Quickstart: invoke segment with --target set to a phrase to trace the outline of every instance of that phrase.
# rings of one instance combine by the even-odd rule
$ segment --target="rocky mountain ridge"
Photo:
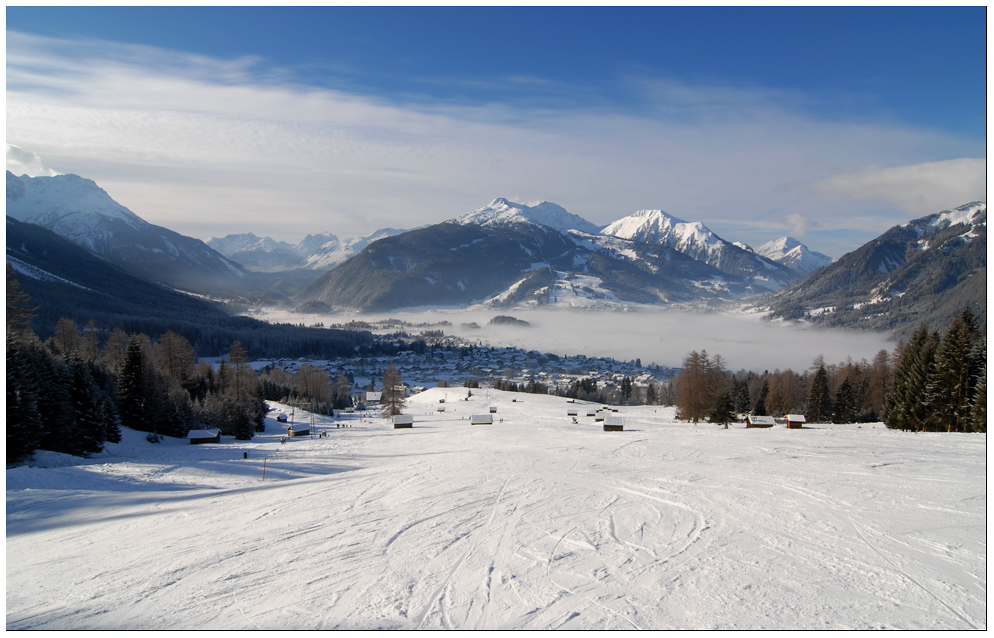
[[[974,202],[923,217],[892,228],[877,238],[822,269],[779,291],[760,304],[775,318],[804,321],[820,325],[867,329],[897,329],[899,335],[905,335],[924,322],[934,329],[944,329],[965,306],[971,307],[981,324],[986,321],[986,202]]]

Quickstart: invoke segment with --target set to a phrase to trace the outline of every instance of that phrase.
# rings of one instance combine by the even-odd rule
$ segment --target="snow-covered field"
[[[467,403],[464,388],[432,389],[407,400],[415,428],[395,431],[384,419],[353,420],[349,428],[334,428],[335,419],[318,419],[328,436],[290,440],[283,446],[273,411],[267,432],[250,441],[192,446],[176,439],[153,445],[133,431],[98,458],[67,463],[67,457],[41,453],[38,460],[57,467],[7,469],[7,629],[292,629],[447,628],[768,629],[821,628],[986,629],[986,435],[902,433],[871,425],[751,430],[674,422],[672,409],[620,408],[626,431],[605,433],[581,405],[560,398],[479,390]],[[486,412],[497,407],[493,426],[470,426],[469,416]],[[576,425],[566,412],[579,407]]]

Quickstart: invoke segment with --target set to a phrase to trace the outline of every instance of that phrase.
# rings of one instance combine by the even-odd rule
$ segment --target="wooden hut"
[[[578,416],[578,410],[572,408],[567,410],[567,416],[575,417]]]
[[[489,412],[490,414],[494,414],[497,413],[497,407],[495,406],[490,406],[489,408]]]
[[[220,430],[190,430],[188,433],[188,437],[190,444],[220,443]]]
[[[393,418],[393,424],[395,429],[408,428],[413,428],[413,424],[414,420],[413,415],[395,415]]]
[[[287,429],[287,437],[292,438],[302,436],[310,436],[310,428],[308,424],[304,423],[299,424],[291,424]]]
[[[775,421],[773,417],[769,416],[760,416],[748,415],[746,418],[747,428],[770,428],[775,425]]]
[[[801,429],[806,422],[805,416],[798,414],[789,414],[786,416],[787,424],[787,428],[792,429]]]
[[[483,415],[471,415],[471,425],[476,425],[493,424],[493,416],[490,414]]]
[[[624,418],[613,414],[606,417],[604,420],[603,431],[624,431]]]

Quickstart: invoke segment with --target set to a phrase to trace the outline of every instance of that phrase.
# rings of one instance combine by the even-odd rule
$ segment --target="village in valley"
[[[493,387],[496,383],[513,384],[526,391],[530,384],[537,385],[550,393],[565,393],[577,382],[583,380],[595,382],[598,388],[607,392],[618,391],[627,378],[631,383],[634,395],[643,397],[651,384],[657,384],[673,377],[680,370],[651,364],[643,366],[640,359],[624,361],[606,357],[590,357],[581,354],[559,355],[511,347],[492,347],[460,337],[440,335],[437,331],[431,335],[394,334],[398,352],[391,356],[363,357],[343,357],[323,360],[301,359],[279,359],[254,361],[251,366],[260,372],[277,367],[291,374],[303,365],[316,366],[326,371],[331,380],[342,374],[352,383],[354,405],[374,405],[367,393],[381,389],[381,380],[388,365],[394,365],[400,374],[406,394],[415,394],[431,387],[443,386]]]

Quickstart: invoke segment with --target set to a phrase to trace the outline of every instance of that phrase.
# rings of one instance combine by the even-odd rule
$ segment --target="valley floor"
[[[671,408],[621,408],[625,432],[604,432],[583,406],[560,398],[479,390],[466,402],[464,389],[430,389],[407,400],[415,428],[396,431],[385,419],[353,419],[345,429],[339,419],[315,418],[328,436],[281,441],[275,415],[290,408],[275,405],[265,432],[251,441],[191,446],[184,441],[149,442],[132,430],[98,458],[67,463],[67,457],[38,454],[49,466],[7,469],[6,613],[8,629],[518,629],[986,629],[986,435],[902,433],[875,426],[810,425],[802,430],[726,428],[675,422]],[[495,406],[494,425],[470,426],[470,415],[488,413]],[[566,412],[579,407],[576,424]]]

